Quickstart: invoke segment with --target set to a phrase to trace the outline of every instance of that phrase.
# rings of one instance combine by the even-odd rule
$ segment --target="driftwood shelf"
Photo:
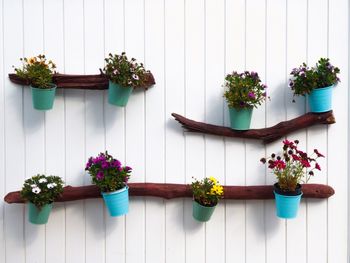
[[[57,86],[58,88],[73,89],[97,90],[103,90],[108,89],[108,81],[107,77],[103,74],[93,75],[77,75],[57,74],[53,74],[53,81]],[[28,80],[20,78],[15,74],[9,74],[9,79],[14,83],[21,85],[29,85]],[[139,87],[135,87],[147,90],[151,86],[155,84],[155,80],[152,74],[149,72],[147,82],[145,86]]]
[[[188,199],[192,197],[191,189],[189,185],[183,184],[171,184],[149,183],[129,183],[129,192],[131,196],[147,196],[158,197],[168,199],[188,197]],[[263,186],[224,186],[224,199],[249,200],[254,200],[273,199],[273,185],[265,185]],[[100,198],[101,196],[99,189],[94,185],[90,185],[86,186],[75,187],[69,186],[64,187],[64,191],[61,197],[56,202],[62,202],[71,201],[94,198]],[[316,184],[304,184],[302,188],[304,198],[328,198],[334,194],[334,191],[332,187],[326,185]],[[24,203],[24,200],[20,196],[19,190],[7,194],[4,198],[5,201],[10,204],[15,203]]]
[[[312,126],[318,124],[331,124],[335,123],[335,119],[332,111],[317,114],[315,113],[308,113],[293,119],[287,121],[281,122],[272,127],[259,129],[252,129],[245,131],[240,131],[234,130],[228,127],[219,126],[195,121],[184,117],[176,113],[172,113],[172,116],[188,131],[228,137],[232,137],[254,139],[260,139],[265,143],[269,143],[277,140],[292,132]]]

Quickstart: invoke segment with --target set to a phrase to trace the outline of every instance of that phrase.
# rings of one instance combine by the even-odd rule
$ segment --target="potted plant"
[[[238,73],[235,71],[230,74],[226,75],[224,87],[226,88],[224,95],[228,104],[230,117],[231,128],[237,130],[248,130],[250,126],[253,108],[258,106],[262,104],[266,97],[266,90],[267,86],[261,83],[258,73],[246,71],[242,73]]]
[[[332,110],[332,93],[333,87],[341,80],[336,76],[340,72],[339,68],[335,67],[330,63],[328,58],[320,58],[318,62],[315,67],[309,68],[305,62],[298,68],[294,68],[291,73],[292,77],[289,81],[289,86],[294,92],[294,96],[299,95],[303,96],[307,95],[309,104],[310,111],[315,113],[326,112]]]
[[[268,159],[264,158],[260,160],[263,163],[268,163],[268,168],[271,169],[276,177],[277,181],[274,185],[274,192],[276,203],[276,211],[278,217],[288,219],[296,217],[302,194],[302,188],[300,182],[307,183],[314,174],[314,170],[321,170],[321,166],[316,162],[319,157],[325,157],[316,148],[311,156],[306,153],[298,149],[298,140],[293,141],[283,140],[283,150],[281,155],[277,155],[273,152]]]
[[[26,80],[29,84],[31,89],[32,97],[33,107],[38,110],[50,110],[53,106],[56,89],[57,85],[53,84],[52,76],[55,72],[56,66],[51,60],[47,61],[44,55],[39,55],[36,57],[28,58],[23,58],[19,59],[23,62],[22,68],[15,68],[16,75]]]
[[[132,92],[133,88],[143,85],[147,79],[147,74],[150,71],[146,71],[142,63],[138,64],[134,58],[129,61],[126,55],[124,51],[121,55],[112,55],[111,52],[105,60],[106,64],[104,68],[104,73],[109,80],[108,97],[108,102],[111,104],[124,107],[127,103],[130,95]]]
[[[223,188],[214,177],[209,177],[202,180],[195,180],[191,185],[193,196],[193,217],[197,220],[203,222],[208,221],[213,213],[218,202],[223,196],[224,193]]]
[[[48,176],[37,174],[39,175],[34,176],[29,179],[25,180],[24,184],[20,193],[22,198],[28,201],[28,209],[29,221],[34,224],[46,224],[48,220],[50,213],[52,209],[52,204],[58,196],[62,195],[63,189],[63,182],[61,178],[57,176]]]
[[[114,158],[106,151],[105,153],[101,153],[96,157],[90,157],[86,166],[85,170],[88,171],[92,179],[92,183],[97,185],[100,190],[106,205],[111,216],[118,216],[123,215],[128,213],[129,203],[129,199],[128,188],[127,184],[132,168],[126,166],[122,166],[120,161]]]

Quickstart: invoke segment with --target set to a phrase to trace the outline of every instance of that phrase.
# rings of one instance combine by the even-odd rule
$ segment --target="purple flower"
[[[265,96],[267,95],[265,91],[262,95],[262,96],[267,97]]]
[[[133,169],[131,167],[127,166],[125,166],[124,169],[126,172],[129,172]]]
[[[101,166],[103,169],[107,169],[109,166],[108,162],[104,161],[103,161],[101,165]]]
[[[262,86],[265,90],[267,87],[267,85],[266,84],[262,84]]]
[[[98,180],[102,180],[104,177],[104,176],[103,172],[99,171],[96,175],[96,179]]]
[[[248,95],[249,98],[255,99],[255,94],[253,92],[249,92]]]
[[[111,166],[117,168],[121,167],[121,165],[120,161],[116,160],[114,160],[111,165],[113,165]]]
[[[294,86],[294,82],[291,80],[290,79],[289,86],[289,87],[293,87]]]

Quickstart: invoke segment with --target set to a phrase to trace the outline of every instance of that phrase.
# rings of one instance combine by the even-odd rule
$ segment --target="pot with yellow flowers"
[[[54,101],[56,89],[57,86],[53,83],[52,77],[55,72],[56,65],[50,60],[46,59],[45,55],[38,55],[37,57],[27,58],[23,58],[19,59],[23,62],[22,68],[15,68],[16,75],[21,78],[25,80],[30,86],[32,95],[32,99],[33,107],[38,110],[48,110],[52,109]]]
[[[52,209],[53,202],[62,194],[63,190],[63,183],[62,179],[58,176],[47,176],[38,174],[26,180],[25,180],[24,184],[20,193],[21,197],[28,202],[28,214],[29,222],[36,224],[47,224],[49,216]]]
[[[223,188],[219,183],[214,177],[209,177],[202,180],[195,180],[191,185],[193,196],[193,215],[194,219],[199,220],[197,221],[204,222],[209,221],[213,213],[218,202],[223,196],[224,193]]]
[[[277,181],[274,185],[274,192],[276,204],[276,213],[278,217],[286,219],[296,218],[302,194],[302,187],[300,183],[307,183],[314,174],[314,170],[322,170],[317,160],[317,159],[324,156],[315,148],[313,154],[309,156],[307,153],[298,148],[299,141],[297,140],[293,141],[285,140],[283,142],[283,152],[279,155],[272,153],[268,159],[264,158],[260,160],[263,163],[268,163],[268,168],[272,170],[273,173],[276,177]]]

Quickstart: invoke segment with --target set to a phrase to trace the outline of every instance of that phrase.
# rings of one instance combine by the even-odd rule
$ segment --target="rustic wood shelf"
[[[108,81],[107,77],[103,74],[93,75],[77,75],[57,74],[53,74],[53,81],[57,86],[58,88],[73,89],[96,90],[103,90],[108,89]],[[19,77],[15,74],[9,74],[9,78],[12,82],[20,85],[24,85],[28,86],[29,84],[28,80]],[[151,86],[155,84],[155,80],[152,74],[153,73],[149,73],[146,85],[141,87],[135,87],[138,88],[147,90]]]
[[[228,127],[213,125],[195,121],[184,117],[176,113],[172,113],[172,116],[188,131],[228,137],[244,138],[253,139],[259,139],[266,143],[270,143],[279,139],[288,134],[292,132],[312,126],[318,124],[331,124],[335,123],[335,119],[332,110],[324,113],[308,113],[293,119],[279,123],[274,126],[268,128],[256,129],[252,129],[245,131],[240,131],[234,130]]]
[[[167,199],[180,198],[186,197],[191,198],[192,196],[190,185],[184,184],[172,184],[150,183],[129,183],[129,192],[131,196],[147,196],[158,197]],[[224,199],[249,200],[257,200],[272,199],[274,198],[272,185],[263,185],[259,186],[224,186]],[[64,191],[61,197],[55,202],[62,202],[71,201],[94,198],[100,198],[101,194],[98,187],[94,185],[89,185],[87,186],[82,186],[76,187],[68,186],[64,187]],[[329,186],[320,184],[302,184],[303,198],[328,198],[335,193],[333,188]],[[20,196],[20,192],[18,191],[8,193],[3,200],[10,204],[15,203],[24,203],[24,200]]]

